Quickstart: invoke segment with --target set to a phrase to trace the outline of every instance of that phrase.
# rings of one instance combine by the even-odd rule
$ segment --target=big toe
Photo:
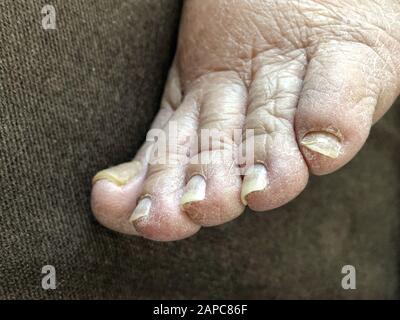
[[[385,61],[378,59],[375,51],[363,45],[351,44],[331,43],[319,47],[309,64],[308,69],[296,114],[295,124],[298,141],[311,172],[317,175],[328,174],[340,168],[353,158],[364,144],[369,134],[372,124],[391,106],[398,94],[399,88],[397,79],[393,78],[393,74]]]

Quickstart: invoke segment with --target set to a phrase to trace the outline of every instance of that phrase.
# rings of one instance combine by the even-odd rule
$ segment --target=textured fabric
[[[0,298],[28,298],[328,298],[399,298],[399,268],[400,108],[394,107],[374,129],[366,146],[350,164],[337,173],[324,177],[313,177],[304,193],[288,205],[268,213],[246,213],[240,218],[221,227],[205,229],[190,239],[173,243],[157,243],[138,238],[119,235],[100,226],[92,217],[89,204],[91,178],[98,170],[130,159],[144,139],[146,131],[158,107],[163,85],[173,54],[181,3],[174,0],[85,0],[51,1],[57,11],[57,30],[42,30],[40,10],[47,1],[4,1],[0,1],[0,195]],[[357,290],[344,291],[341,287],[341,267],[348,264],[355,265],[357,272]],[[41,267],[48,264],[55,266],[57,273],[57,289],[45,291],[41,287]]]

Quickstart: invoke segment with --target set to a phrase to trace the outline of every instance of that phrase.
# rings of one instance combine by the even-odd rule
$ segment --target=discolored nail
[[[241,199],[243,204],[247,206],[247,200],[246,198],[250,193],[263,190],[268,186],[268,180],[267,171],[264,165],[260,164],[256,164],[249,168],[246,172],[243,180],[241,192]]]
[[[123,186],[135,177],[142,168],[142,164],[138,161],[132,161],[130,162],[124,163],[98,172],[94,177],[92,181],[93,184],[100,180],[104,179],[109,181],[118,186]]]
[[[132,223],[141,218],[146,217],[149,215],[151,207],[151,199],[148,197],[143,197],[138,203],[136,207],[129,220]]]
[[[340,154],[341,148],[342,146],[337,136],[330,133],[320,131],[322,132],[311,132],[306,135],[301,141],[301,145],[309,149],[310,150],[318,153],[333,159],[337,159]]]
[[[201,201],[205,199],[206,189],[206,182],[203,176],[199,175],[194,175],[196,176],[191,177],[187,184],[185,188],[185,191],[181,199],[181,204],[182,206],[188,203],[199,201]]]

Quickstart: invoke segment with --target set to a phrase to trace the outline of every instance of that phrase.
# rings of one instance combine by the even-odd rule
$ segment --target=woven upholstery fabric
[[[202,298],[399,298],[399,280],[400,108],[394,107],[374,129],[367,144],[356,158],[341,171],[326,177],[313,177],[303,194],[286,206],[268,213],[255,214],[249,211],[233,222],[220,227],[205,229],[190,239],[172,243],[158,243],[139,238],[120,235],[101,227],[91,215],[89,199],[92,177],[99,169],[131,159],[145,138],[146,132],[158,108],[166,76],[174,53],[181,2],[174,0],[85,0],[51,1],[56,8],[57,30],[43,30],[41,26],[41,8],[50,1],[3,0],[0,4],[0,284],[0,299],[31,299]],[[348,264],[355,265],[357,272],[357,290],[344,291],[341,287],[341,267]],[[41,268],[49,264],[56,268],[57,289],[43,291]]]

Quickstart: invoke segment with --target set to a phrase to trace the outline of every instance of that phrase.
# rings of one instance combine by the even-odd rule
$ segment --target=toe
[[[312,173],[319,175],[328,174],[340,168],[353,158],[363,145],[368,137],[371,126],[376,118],[380,117],[392,104],[398,93],[398,80],[394,79],[387,63],[380,58],[375,51],[365,45],[333,43],[319,46],[309,64],[296,115],[295,124],[298,143]]]
[[[196,233],[201,227],[195,223],[180,209],[180,199],[183,192],[185,174],[182,165],[151,165],[149,168],[149,174],[144,184],[143,192],[131,217],[130,221],[139,234],[145,238],[157,241],[172,241],[184,239]]]
[[[244,210],[244,206],[240,200],[241,177],[239,169],[236,162],[232,157],[231,151],[214,151],[203,151],[201,155],[208,158],[207,162],[199,163],[191,163],[187,171],[187,182],[184,195],[181,200],[181,206],[185,213],[196,223],[203,226],[213,226],[225,223],[239,216]]]
[[[244,145],[247,162],[254,165],[248,165],[243,182],[241,195],[242,201],[252,209],[258,211],[270,210],[283,205],[297,196],[304,188],[308,180],[308,170],[296,142],[293,125],[293,121],[297,103],[297,98],[301,88],[306,61],[304,53],[299,51],[288,54],[267,53],[258,57],[254,63],[254,78],[250,88],[249,97],[249,103],[245,123],[246,132],[244,138]],[[250,161],[249,155],[253,154],[255,158]]]
[[[187,97],[176,111],[164,128],[155,132],[154,138],[157,141],[153,147],[149,160],[149,165],[147,174],[140,197],[140,199],[130,219],[135,229],[142,236],[149,239],[159,241],[171,241],[183,239],[196,233],[201,227],[195,223],[180,209],[180,202],[185,184],[185,170],[188,160],[188,151],[190,147],[190,141],[186,138],[191,136],[196,130],[198,124],[197,111],[197,106],[195,102],[191,97]]]
[[[93,179],[93,185],[91,199],[91,204],[92,210],[97,220],[103,225],[114,231],[129,234],[137,234],[133,227],[128,220],[135,206],[137,199],[141,192],[142,184],[144,180],[146,169],[140,161],[132,161],[99,172]]]
[[[101,224],[110,229],[119,232],[129,234],[138,234],[129,220],[131,215],[142,192],[143,184],[146,174],[148,166],[149,154],[153,146],[153,141],[146,141],[137,153],[133,161],[115,166],[101,171],[94,176],[91,198],[91,205],[93,213],[96,218]],[[179,104],[181,99],[179,85],[179,78],[177,74],[176,68],[173,67],[170,72],[160,109],[151,127],[153,129],[158,129],[163,128],[173,114],[175,106]]]
[[[237,156],[238,146],[241,142],[241,135],[244,119],[247,95],[247,90],[243,82],[235,72],[219,72],[204,76],[198,80],[196,84],[192,86],[192,91],[196,94],[200,108],[197,145],[191,152],[196,154],[191,159],[186,172],[187,184],[185,192],[181,200],[181,206],[188,216],[199,225],[206,226],[212,226],[221,224],[231,220],[243,213],[244,207],[240,200],[241,179]]]

